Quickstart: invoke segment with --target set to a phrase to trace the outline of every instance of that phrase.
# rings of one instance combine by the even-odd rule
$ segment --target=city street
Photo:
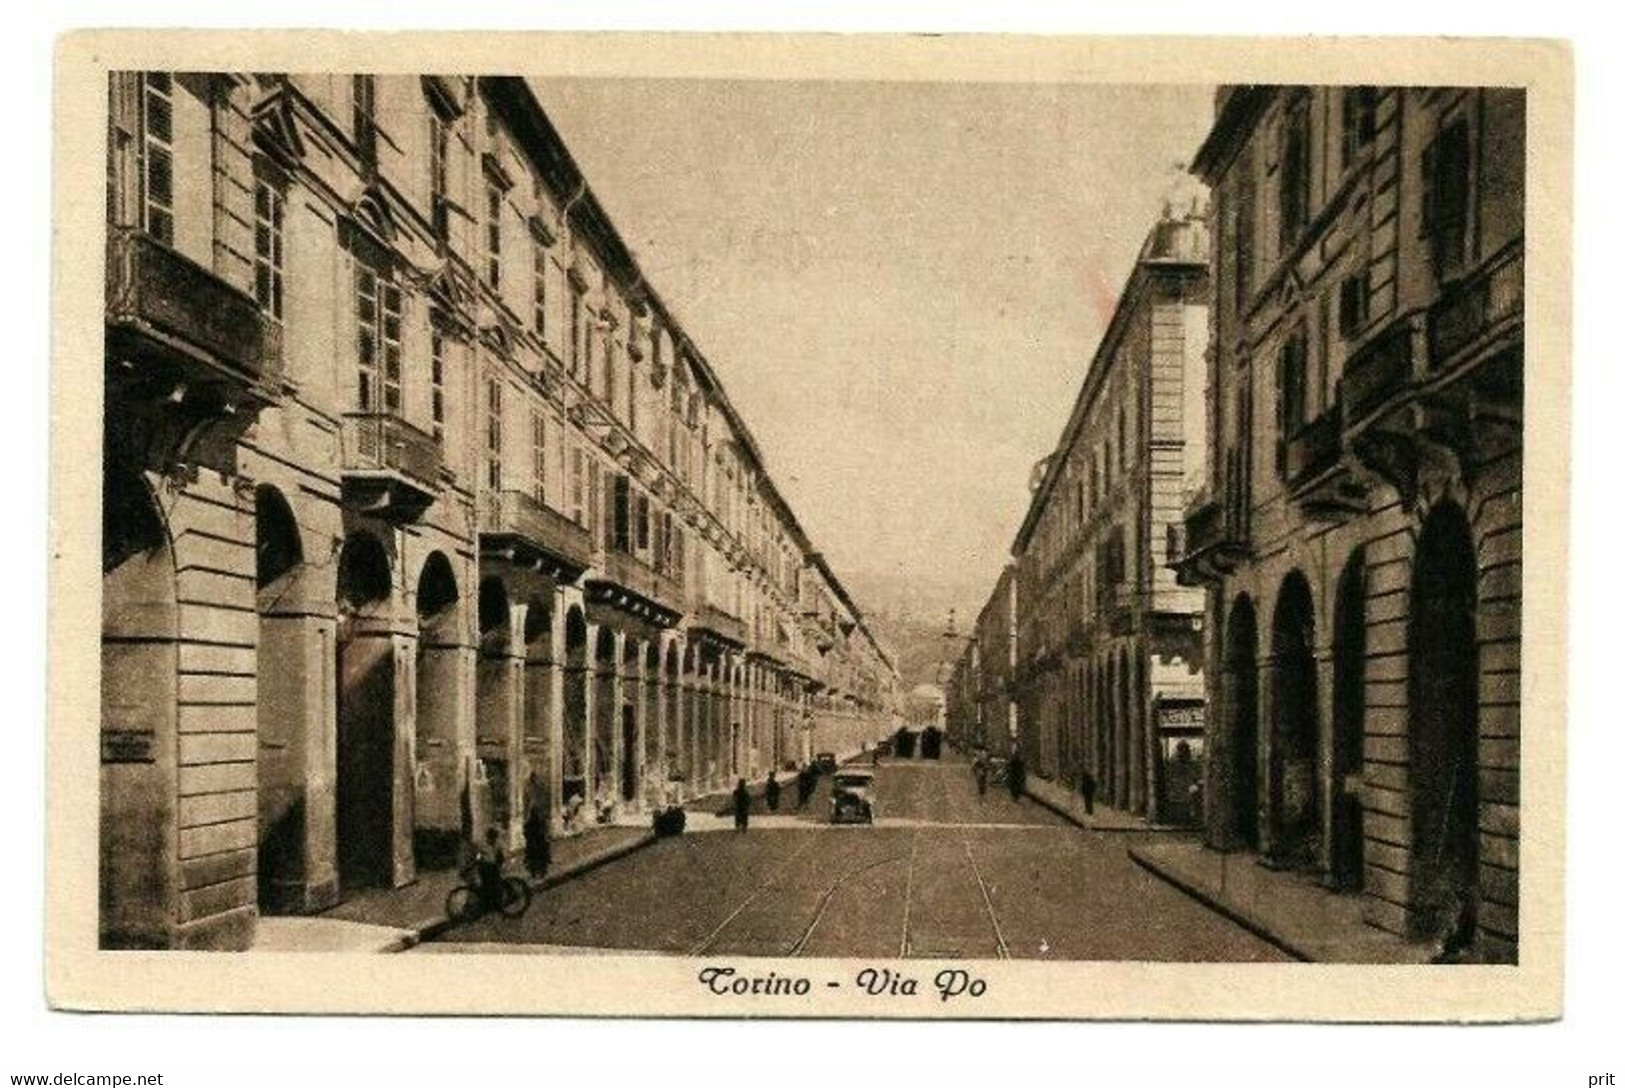
[[[722,803],[710,804],[693,821],[699,831],[656,843],[630,857],[538,895],[527,915],[515,921],[491,917],[450,931],[422,952],[622,950],[725,955],[1184,961],[1279,961],[1282,953],[1137,867],[1125,853],[1134,834],[1080,830],[1031,800],[1017,803],[995,787],[979,799],[966,761],[887,761],[878,769],[877,790],[880,818],[875,826],[829,826],[826,784],[800,814],[794,813],[794,778],[786,782],[780,815],[766,816],[759,797],[750,829],[742,835],[711,815]]]

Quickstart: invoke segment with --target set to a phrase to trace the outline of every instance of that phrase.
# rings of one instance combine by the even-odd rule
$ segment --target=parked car
[[[838,824],[852,822],[873,824],[875,817],[875,804],[874,773],[867,769],[847,768],[837,771],[833,779],[831,799],[831,821]]]
[[[814,764],[821,773],[833,773],[837,768],[837,759],[835,753],[826,751],[817,753],[814,759]]]

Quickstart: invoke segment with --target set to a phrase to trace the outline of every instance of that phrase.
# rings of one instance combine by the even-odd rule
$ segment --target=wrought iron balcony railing
[[[107,251],[106,320],[111,331],[125,338],[133,354],[158,356],[188,368],[201,366],[209,378],[268,388],[280,379],[282,367],[280,328],[261,308],[255,299],[203,266],[135,228],[109,228]]]

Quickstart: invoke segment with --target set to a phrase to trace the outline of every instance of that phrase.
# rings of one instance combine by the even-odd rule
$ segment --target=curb
[[[1314,957],[1292,942],[1241,910],[1232,906],[1193,883],[1178,876],[1161,866],[1136,847],[1130,847],[1127,852],[1131,860],[1147,872],[1218,913],[1244,929],[1300,962],[1317,962]]]
[[[1124,827],[1108,827],[1088,823],[1066,808],[1050,800],[1031,790],[1023,791],[1023,797],[1032,800],[1081,829],[1104,833],[1140,834],[1173,833],[1193,830],[1169,825],[1153,824],[1137,821],[1134,826]]]
[[[571,881],[607,864],[620,860],[658,841],[658,837],[651,832],[642,837],[590,856],[573,867],[556,870],[539,881],[530,883],[534,892],[545,891]],[[379,952],[401,952],[433,939],[453,928],[453,920],[442,915],[437,916],[416,925],[404,927],[408,932],[394,945],[383,948]]]

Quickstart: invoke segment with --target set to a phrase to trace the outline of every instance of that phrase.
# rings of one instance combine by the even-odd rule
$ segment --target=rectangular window
[[[532,300],[533,312],[533,326],[537,336],[545,341],[546,336],[547,284],[547,250],[538,239],[533,239],[532,243],[533,251],[533,296]]]
[[[486,466],[486,485],[493,491],[500,491],[502,486],[503,409],[502,400],[502,386],[499,379],[487,379]]]
[[[358,335],[358,369],[357,408],[363,412],[381,412],[394,415],[401,411],[401,347],[402,293],[398,286],[363,263],[356,268],[356,311]]]
[[[1279,407],[1278,436],[1282,441],[1296,434],[1307,420],[1308,398],[1308,346],[1306,332],[1300,327],[1291,334],[1283,345],[1277,358]]]
[[[1442,128],[1424,154],[1423,228],[1430,238],[1435,266],[1440,275],[1454,271],[1465,257],[1470,190],[1471,151],[1467,122],[1459,119]]]
[[[570,331],[569,369],[572,376],[580,380],[581,362],[584,354],[583,347],[584,330],[582,296],[581,290],[572,283],[570,291],[569,315]]]
[[[436,443],[443,446],[446,414],[445,409],[445,347],[444,336],[437,328],[431,331],[431,409],[432,433]]]
[[[602,546],[607,543],[606,532],[607,520],[604,515],[604,505],[602,499],[602,476],[600,464],[597,460],[589,458],[587,462],[587,474],[588,526],[591,538],[596,546]]]
[[[1251,298],[1253,263],[1253,251],[1256,229],[1254,162],[1250,153],[1237,158],[1236,173],[1234,236],[1234,253],[1235,306],[1238,312],[1243,312]]]
[[[486,213],[486,283],[494,289],[501,289],[502,228],[502,206],[503,200],[501,188],[493,184],[487,186]]]
[[[632,504],[629,478],[623,474],[616,474],[613,478],[611,543],[616,550],[628,554],[633,551],[632,524]]]
[[[1345,169],[1352,165],[1362,151],[1374,141],[1376,128],[1377,90],[1372,87],[1351,87],[1343,89],[1342,98],[1342,161]]]
[[[1339,286],[1339,332],[1344,339],[1349,339],[1358,334],[1368,322],[1370,314],[1369,270],[1363,270],[1344,279]]]
[[[547,454],[547,437],[546,420],[543,413],[533,409],[531,415],[532,470],[533,494],[537,501],[546,503]]]
[[[603,392],[604,398],[612,414],[617,414],[617,354],[616,343],[613,329],[606,327],[604,331],[603,368]]]
[[[284,197],[280,191],[265,181],[257,181],[255,191],[255,296],[260,305],[274,318],[281,319],[283,312],[283,297]]]
[[[143,105],[143,156],[142,187],[143,229],[156,240],[166,245],[174,244],[173,81],[169,73],[148,73],[144,78]]]
[[[447,121],[431,109],[429,117],[429,173],[431,222],[435,236],[445,241],[449,233],[449,168],[450,132]]]
[[[1284,254],[1296,242],[1308,223],[1310,188],[1310,153],[1307,108],[1294,108],[1286,122],[1279,181],[1280,247]]]
[[[583,527],[588,525],[587,516],[585,454],[579,443],[571,446],[570,489],[570,516],[575,523]]]
[[[639,556],[648,556],[651,545],[650,507],[648,497],[640,492],[636,495],[635,502],[636,545]]]
[[[376,162],[376,78],[372,75],[353,75],[352,80],[352,131],[359,154],[365,163]]]

